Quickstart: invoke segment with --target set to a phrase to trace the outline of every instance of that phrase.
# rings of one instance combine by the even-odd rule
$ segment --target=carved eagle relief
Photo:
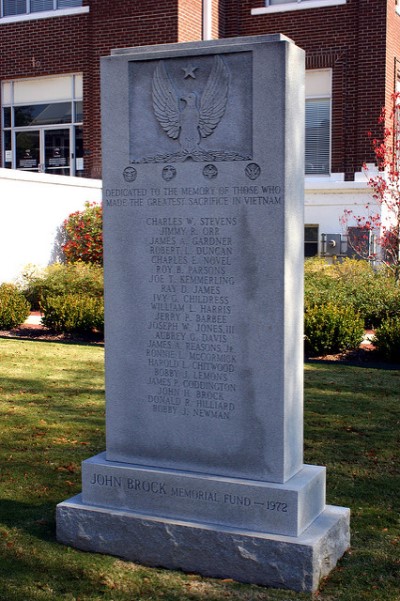
[[[183,160],[190,156],[198,160],[208,160],[208,156],[201,156],[208,153],[200,147],[201,139],[210,136],[218,125],[225,112],[228,98],[229,84],[229,72],[223,61],[219,56],[215,56],[210,74],[201,97],[197,92],[191,92],[184,96],[179,95],[167,72],[164,61],[159,62],[154,72],[152,86],[152,93],[154,114],[163,129],[169,137],[179,142],[181,149],[174,157],[178,160]]]

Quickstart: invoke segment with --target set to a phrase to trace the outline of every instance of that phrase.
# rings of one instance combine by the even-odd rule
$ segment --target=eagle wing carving
[[[166,133],[173,139],[178,139],[181,128],[180,121],[180,117],[178,96],[174,89],[171,81],[166,71],[164,62],[160,61],[155,70],[153,77],[152,93],[154,112],[159,122]]]
[[[201,137],[205,138],[210,135],[217,126],[225,112],[227,102],[229,86],[229,72],[223,61],[219,56],[215,56],[213,66],[205,88],[201,98],[200,105],[199,130]]]

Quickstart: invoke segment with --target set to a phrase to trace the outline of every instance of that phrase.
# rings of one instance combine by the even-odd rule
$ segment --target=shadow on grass
[[[128,601],[153,601],[157,599],[169,601],[193,601],[197,600],[220,601],[224,599],[235,601],[267,601],[271,599],[268,589],[251,585],[244,585],[232,580],[221,581],[159,568],[151,568],[111,556],[82,551],[57,543],[53,505],[48,503],[34,506],[29,504],[3,499],[0,503],[0,601],[56,601],[78,599],[89,601],[121,599]],[[308,595],[301,595],[287,591],[275,591],[273,599],[309,599]],[[10,529],[5,537],[4,526]]]
[[[321,365],[347,367],[353,367],[370,369],[389,370],[400,370],[400,363],[391,363],[383,360],[378,353],[371,353],[365,360],[346,358],[337,360],[333,359],[322,359],[309,357],[305,359],[305,364],[313,365],[314,364]]]
[[[55,528],[55,506],[54,501],[48,501],[42,504],[26,503],[10,499],[0,499],[0,527],[5,526],[11,529],[15,528],[43,541],[56,541]]]
[[[49,411],[58,411],[67,409],[64,399],[69,400],[73,397],[80,397],[86,400],[90,394],[91,403],[97,403],[103,401],[105,396],[104,382],[100,382],[103,386],[99,387],[90,370],[90,365],[83,364],[83,367],[64,368],[40,379],[14,376],[1,378],[1,387],[3,402],[14,404],[23,403],[26,407],[26,402],[30,401],[40,405],[46,404]],[[72,405],[69,410],[77,410]]]
[[[93,557],[82,553],[83,561],[79,554],[56,541],[55,506],[51,502],[40,505],[34,505],[3,499],[0,503],[0,601],[32,601],[38,599],[63,599],[65,594],[84,593],[89,599],[96,598],[91,596],[94,586],[100,595],[107,588],[101,585],[101,565],[96,575]],[[91,558],[92,570],[87,569]],[[51,593],[50,597],[45,596],[45,592]],[[3,531],[2,525],[9,529]]]

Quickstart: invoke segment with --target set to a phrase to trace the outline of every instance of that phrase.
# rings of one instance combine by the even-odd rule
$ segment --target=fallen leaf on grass
[[[57,467],[57,471],[62,472],[76,473],[78,470],[79,469],[77,465],[72,463],[65,466],[61,466]]]

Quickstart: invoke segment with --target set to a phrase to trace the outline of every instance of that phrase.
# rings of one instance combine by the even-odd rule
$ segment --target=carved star
[[[182,68],[182,69],[184,72],[184,79],[191,77],[194,79],[196,79],[195,71],[199,68],[197,67],[196,67],[191,64],[190,64],[186,67]]]

